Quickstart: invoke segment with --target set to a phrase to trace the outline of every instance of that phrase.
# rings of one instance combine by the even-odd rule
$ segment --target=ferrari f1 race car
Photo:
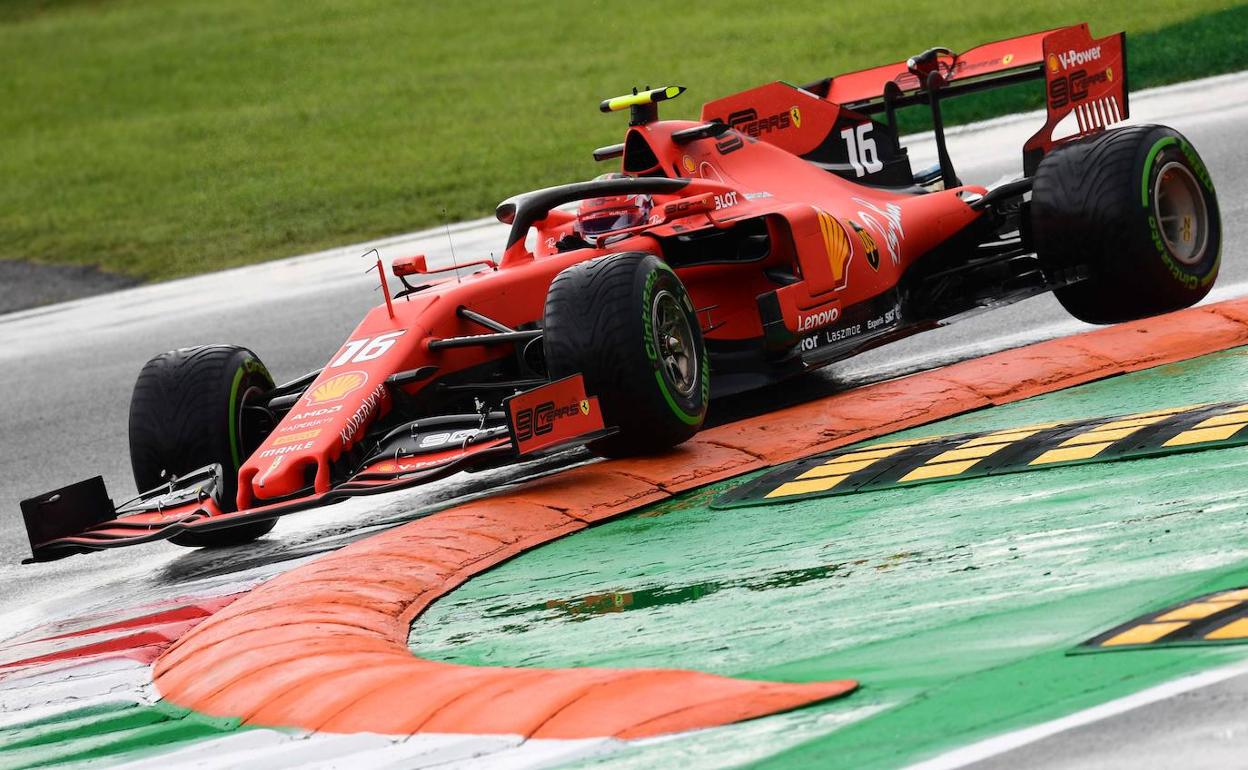
[[[1219,271],[1221,226],[1211,177],[1192,145],[1178,132],[1159,125],[1113,126],[1128,118],[1125,35],[1093,39],[1084,24],[980,46],[961,54],[935,47],[904,61],[796,86],[778,81],[704,104],[699,121],[658,120],[658,106],[685,89],[653,88],[604,101],[602,111],[630,110],[625,141],[593,152],[598,161],[619,160],[619,170],[598,179],[520,194],[497,206],[497,219],[511,226],[502,257],[438,271],[419,255],[393,261],[394,294],[377,260],[386,301],[370,311],[322,369],[277,387],[259,358],[246,348],[220,345],[177,350],[154,357],[139,374],[130,412],[129,440],[138,497],[115,508],[99,477],[25,500],[22,507],[35,561],[165,538],[186,546],[237,544],[266,534],[280,515],[345,498],[411,486],[459,471],[507,464],[579,443],[606,457],[656,452],[678,445],[700,430],[710,398],[755,389],[980,310],[1050,291],[1075,318],[1108,324],[1188,307],[1208,293]],[[1048,119],[1022,147],[1022,175],[990,188],[961,182],[946,147],[941,104],[950,97],[1029,80],[1044,81]],[[898,138],[897,110],[908,107],[930,110],[939,164],[916,172]]]

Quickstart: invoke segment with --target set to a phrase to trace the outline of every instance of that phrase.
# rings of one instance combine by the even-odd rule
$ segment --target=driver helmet
[[[578,208],[575,230],[578,235],[587,239],[599,236],[645,223],[650,215],[653,204],[652,196],[645,194],[634,194],[601,197],[583,200]],[[597,176],[594,181],[610,179],[624,179],[629,177],[623,173],[613,172]]]

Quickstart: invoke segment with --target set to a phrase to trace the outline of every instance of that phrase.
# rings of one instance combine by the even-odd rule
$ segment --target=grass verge
[[[891,0],[853,4],[802,1],[770,6],[751,0],[679,5],[651,0],[628,3],[460,0],[454,3],[312,0],[294,4],[269,0],[6,0],[0,4],[0,136],[0,258],[96,265],[143,279],[161,279],[272,258],[487,214],[498,200],[518,191],[592,176],[591,147],[618,141],[624,119],[599,115],[595,102],[633,86],[677,82],[691,87],[691,94],[666,108],[668,117],[695,117],[702,100],[775,79],[798,82],[905,57],[934,43],[961,50],[986,41],[1086,19],[1096,34],[1129,30],[1133,88],[1248,67],[1240,32],[1248,25],[1248,8],[1223,0],[1160,2],[1047,0],[951,7],[946,3]],[[978,104],[955,103],[956,121],[1037,105],[1030,95],[1003,93]]]

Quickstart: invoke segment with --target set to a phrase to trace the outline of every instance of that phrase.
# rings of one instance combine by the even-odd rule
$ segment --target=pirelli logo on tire
[[[586,395],[582,376],[577,374],[511,397],[505,402],[510,428],[518,453],[522,455],[570,442],[579,437],[602,431],[604,426],[596,398]]]

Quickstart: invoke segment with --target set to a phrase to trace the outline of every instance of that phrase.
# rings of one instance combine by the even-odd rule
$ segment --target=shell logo
[[[1056,55],[1051,53],[1047,58],[1047,62],[1049,70],[1053,73],[1057,73],[1059,69],[1059,63]]]
[[[339,401],[349,394],[362,387],[367,383],[368,377],[365,372],[357,371],[350,371],[336,375],[313,387],[309,392],[306,398],[306,403],[310,405]]]
[[[683,166],[686,172],[693,173],[696,169],[696,163],[690,155],[684,155],[682,161]]]
[[[846,274],[845,269],[852,253],[852,248],[842,226],[830,215],[825,212],[816,209],[818,220],[834,281],[839,285],[843,287]]]

